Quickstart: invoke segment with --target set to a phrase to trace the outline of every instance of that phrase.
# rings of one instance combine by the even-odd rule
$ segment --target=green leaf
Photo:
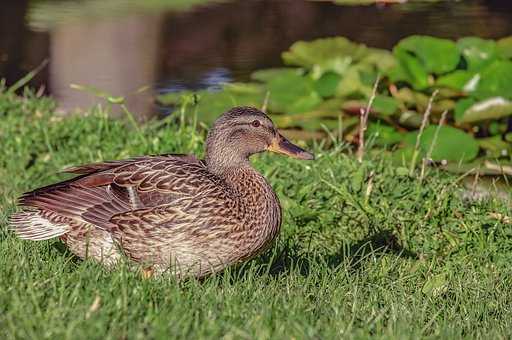
[[[493,63],[481,71],[481,78],[476,87],[474,94],[478,99],[487,99],[487,98],[500,96],[508,99],[512,99],[512,61],[504,61],[498,60]]]
[[[465,98],[458,101],[457,102],[455,106],[454,114],[455,120],[457,123],[461,123],[462,120],[467,109],[473,105],[476,101],[472,98]]]
[[[418,128],[421,126],[423,119],[423,115],[415,111],[408,110],[408,111],[402,111],[399,117],[399,121],[400,125],[413,128]]]
[[[327,60],[321,63],[313,65],[311,69],[311,75],[313,79],[319,79],[323,74],[328,73],[336,73],[342,76],[350,66],[353,61],[351,57],[338,57],[340,58],[335,58]]]
[[[366,64],[374,66],[382,73],[386,73],[390,70],[396,66],[397,61],[393,54],[389,51],[381,49],[372,48],[368,48],[368,54],[359,62],[362,64]]]
[[[388,116],[393,114],[398,110],[399,104],[399,103],[395,98],[387,96],[381,95],[376,95],[372,105],[372,111],[376,111],[377,112],[383,116]]]
[[[426,107],[429,100],[429,97],[422,93],[417,91],[414,91],[407,87],[404,87],[393,93],[394,98],[403,103],[409,106],[422,106]]]
[[[433,150],[432,159],[436,161],[440,161],[444,160],[457,162],[459,161],[466,162],[470,161],[476,157],[480,148],[474,137],[459,129],[449,126],[441,126],[439,132],[436,143]],[[420,151],[424,157],[432,144],[437,126],[435,125],[431,125],[424,130],[420,140]],[[418,131],[414,131],[407,134],[404,140],[406,144],[412,147],[415,145]]]
[[[424,89],[429,86],[428,73],[421,61],[404,50],[399,49],[395,49],[394,52],[399,62],[399,64],[390,72],[390,77],[393,82],[401,81],[405,81],[409,83],[416,89]]]
[[[295,102],[288,106],[286,113],[301,113],[306,112],[315,108],[322,102],[321,98],[316,92],[312,92],[307,95],[297,98]]]
[[[410,36],[400,41],[394,50],[395,54],[403,55],[405,53],[410,55],[417,59],[428,73],[441,74],[449,72],[455,69],[459,62],[460,58],[460,54],[455,43],[451,40],[443,39],[427,36]]]
[[[330,97],[334,95],[337,87],[341,79],[341,78],[337,73],[329,72],[324,74],[315,82],[314,86],[316,91],[320,96],[325,97]]]
[[[472,70],[475,71],[483,68],[491,63],[496,59],[498,55],[496,46],[496,42],[492,40],[486,40],[476,37],[468,37],[457,40],[457,46],[460,52],[465,59],[468,66],[468,70]]]
[[[251,74],[251,79],[263,82],[268,82],[275,78],[286,77],[290,75],[302,75],[303,70],[299,68],[272,68],[266,69],[256,71]]]
[[[223,89],[233,94],[246,95],[244,94],[252,95],[250,94],[260,95],[265,93],[264,87],[260,84],[256,83],[248,83],[236,82],[234,83],[227,83],[223,85]]]
[[[478,139],[479,146],[483,149],[487,151],[487,155],[490,157],[497,158],[510,155],[512,151],[512,143],[509,143],[503,140],[501,136],[497,135],[499,136],[495,136],[484,138]]]
[[[362,77],[363,66],[359,65],[353,65],[346,71],[338,85],[336,92],[336,96],[340,97],[357,96],[370,97],[372,92],[372,86],[364,83]]]
[[[311,68],[315,65],[322,65],[332,61],[334,59],[342,59],[346,57],[350,57],[350,59],[355,61],[359,60],[367,54],[367,47],[361,44],[354,43],[343,37],[334,37],[314,40],[309,42],[301,41],[296,42],[290,47],[289,51],[285,51],[282,55],[285,64],[302,66],[307,68]]]
[[[373,137],[375,145],[380,146],[390,146],[398,143],[402,141],[404,137],[404,134],[399,132],[394,128],[390,126],[377,123],[370,123],[367,128],[367,135]]]
[[[512,102],[502,97],[494,97],[476,103],[472,103],[464,112],[462,116],[457,117],[460,113],[456,113],[456,118],[458,122],[463,123],[471,123],[480,121],[485,120],[498,119],[512,114]],[[470,103],[469,101],[464,103]],[[468,105],[466,104],[460,104],[463,105]]]
[[[503,58],[507,59],[511,59],[512,57],[512,36],[510,36],[501,39],[497,41],[496,45],[498,54]]]
[[[413,146],[406,145],[405,147],[400,148],[396,150],[392,153],[392,160],[395,165],[405,167],[409,167],[410,164],[413,157],[414,150]],[[409,170],[407,170],[407,175],[409,172]]]
[[[314,82],[310,77],[302,76],[295,74],[287,74],[280,77],[272,78],[268,83],[268,91],[270,92],[269,103],[272,112],[276,112],[299,113],[311,110],[321,103],[321,97],[314,91]]]
[[[473,91],[481,76],[472,72],[464,70],[456,70],[448,74],[440,77],[436,81],[436,86],[443,86],[461,91],[469,92]]]
[[[441,113],[445,111],[450,111],[454,110],[456,103],[456,101],[451,99],[441,99],[441,100],[434,102],[432,106],[432,113]]]

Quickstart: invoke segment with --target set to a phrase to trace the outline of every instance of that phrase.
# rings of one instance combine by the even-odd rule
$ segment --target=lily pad
[[[397,82],[402,81],[410,83],[414,88],[419,90],[427,88],[429,85],[429,75],[426,69],[422,63],[414,56],[408,53],[407,51],[399,49],[395,49],[394,53],[397,58],[400,62],[389,72],[389,76],[392,82]]]
[[[313,117],[325,117],[338,118],[342,114],[343,106],[343,100],[339,98],[331,98],[324,101],[312,110],[307,112],[303,113],[303,115]]]
[[[404,134],[399,132],[391,126],[385,125],[378,123],[370,123],[367,128],[366,132],[368,136],[373,137],[375,145],[380,146],[390,146],[401,142],[404,137]]]
[[[273,79],[281,77],[286,77],[290,75],[303,75],[303,70],[299,68],[288,68],[274,68],[258,70],[251,74],[251,79],[263,82],[268,82]]]
[[[443,76],[439,77],[436,81],[436,85],[443,86],[461,91],[469,92],[473,91],[476,84],[474,84],[475,80],[478,82],[480,78],[479,74],[471,71],[463,70],[455,70],[455,71]]]
[[[457,46],[460,52],[466,61],[469,70],[479,70],[493,62],[497,57],[498,55],[496,46],[496,42],[492,40],[487,40],[476,37],[467,37],[461,39],[457,41]]]
[[[255,83],[249,83],[235,82],[233,83],[228,83],[223,85],[223,89],[233,94],[247,95],[261,95],[265,93],[265,89],[264,88],[261,84]]]
[[[405,111],[400,113],[399,120],[400,125],[412,128],[418,128],[421,126],[423,119],[423,115],[419,113],[416,111]]]
[[[274,112],[299,113],[308,111],[319,105],[322,100],[318,93],[314,89],[314,81],[309,77],[296,74],[288,74],[279,77],[273,78],[267,83],[267,88],[270,94],[269,99],[270,110]]]
[[[460,54],[456,44],[452,40],[438,38],[427,36],[410,36],[400,41],[394,50],[399,60],[406,54],[410,55],[418,59],[421,64],[427,73],[441,74],[449,72],[455,69],[460,59]]]
[[[432,114],[440,114],[445,111],[450,111],[454,110],[456,103],[457,102],[451,99],[442,99],[434,102],[432,106]]]
[[[327,60],[320,64],[315,64],[311,69],[310,75],[314,79],[318,79],[322,77],[326,73],[336,73],[342,76],[351,65],[353,61],[351,57],[345,56],[347,57],[340,57],[332,59]]]
[[[395,98],[387,96],[381,95],[377,95],[374,100],[372,106],[372,111],[374,111],[378,113],[383,116],[387,116],[392,115],[398,110],[399,104],[399,103]]]
[[[404,87],[392,93],[394,98],[408,106],[415,106],[426,107],[429,100],[428,96],[418,91],[414,91],[407,87]]]
[[[395,67],[397,62],[395,56],[389,51],[381,49],[372,48],[368,48],[368,54],[363,58],[360,61],[361,64],[368,64],[374,66],[381,72],[385,73]]]
[[[511,59],[512,57],[512,36],[510,36],[501,39],[497,41],[496,46],[497,44],[497,51],[500,56],[507,59]]]
[[[487,99],[487,98],[500,96],[508,99],[512,99],[512,61],[497,60],[481,71],[481,78],[473,94],[480,99]]]
[[[338,85],[336,91],[336,96],[341,97],[355,96],[370,97],[372,92],[372,84],[366,83],[363,79],[364,66],[360,65],[353,65],[346,71]]]
[[[512,101],[506,99],[502,97],[494,97],[476,103],[472,103],[471,106],[467,107],[461,117],[460,112],[456,113],[456,118],[458,122],[463,123],[472,123],[484,120],[497,119],[507,116],[512,115]],[[471,102],[468,100],[459,106],[459,110],[461,109],[462,105],[466,105]]]
[[[414,152],[414,147],[412,146],[406,146],[395,150],[392,154],[392,162],[396,165],[405,167],[409,167],[410,164],[412,160]],[[417,165],[417,162],[421,159],[417,159],[416,163]]]
[[[290,47],[289,51],[285,51],[282,55],[285,64],[302,66],[310,69],[317,67],[317,76],[321,76],[324,72],[331,71],[339,73],[343,73],[347,66],[354,61],[358,61],[367,55],[368,51],[366,46],[354,43],[343,37],[319,39],[310,42],[300,41],[296,42]]]
[[[512,143],[503,140],[501,136],[494,136],[490,137],[477,139],[479,144],[482,149],[486,150],[488,157],[498,158],[510,155],[512,150]]]
[[[461,123],[463,119],[465,113],[467,109],[471,107],[476,101],[474,98],[465,98],[458,101],[457,102],[455,106],[454,115],[455,120],[457,123]]]
[[[440,161],[444,160],[457,162],[461,161],[466,162],[473,160],[477,156],[479,149],[478,142],[470,135],[459,129],[449,126],[441,126],[433,150],[431,157],[434,161]],[[423,155],[426,155],[432,144],[437,127],[436,125],[431,125],[424,130],[420,140],[420,149]],[[418,132],[414,131],[407,134],[404,140],[407,145],[411,146],[415,145]]]
[[[332,72],[329,72],[324,74],[315,82],[314,86],[316,91],[320,96],[325,97],[329,97],[333,96],[336,92],[337,87],[341,79],[340,75]]]

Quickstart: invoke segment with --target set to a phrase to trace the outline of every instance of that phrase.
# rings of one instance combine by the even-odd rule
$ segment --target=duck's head
[[[206,160],[208,168],[212,171],[216,172],[228,168],[243,166],[248,164],[248,158],[253,154],[268,151],[279,153],[295,158],[305,160],[314,160],[314,155],[297,146],[280,134],[270,118],[258,109],[251,107],[235,107],[225,113],[217,119],[208,134],[206,146]]]

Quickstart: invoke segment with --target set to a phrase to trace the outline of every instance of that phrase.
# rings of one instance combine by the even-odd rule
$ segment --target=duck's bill
[[[290,141],[280,134],[279,134],[273,139],[272,144],[268,148],[269,151],[289,156],[293,158],[305,160],[312,160],[316,157],[311,153],[290,142]]]

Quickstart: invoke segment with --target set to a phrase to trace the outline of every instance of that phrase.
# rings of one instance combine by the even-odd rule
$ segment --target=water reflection
[[[71,89],[70,83],[94,86],[115,95],[127,96],[128,107],[142,118],[151,116],[155,111],[152,100],[154,91],[171,91],[180,89],[213,87],[222,82],[234,80],[247,80],[252,71],[259,68],[281,65],[280,53],[296,40],[338,35],[342,35],[371,46],[389,48],[402,38],[411,34],[425,34],[453,38],[469,35],[496,38],[512,34],[512,2],[506,0],[446,2],[431,4],[411,4],[383,7],[370,6],[360,7],[345,7],[322,1],[231,1],[195,8],[186,12],[137,10],[136,6],[120,15],[89,16],[80,14],[76,19],[34,28],[33,23],[25,21],[33,7],[29,0],[14,0],[2,5],[0,17],[0,77],[5,77],[8,83],[14,82],[46,58],[50,59],[50,67],[31,82],[34,87],[44,86],[47,93],[54,96],[63,110],[71,110],[77,107],[87,107],[99,100],[93,95]],[[68,14],[75,18],[84,2],[73,2],[78,12]],[[151,85],[151,90],[139,93],[135,90],[146,85]],[[59,11],[57,2],[51,11]]]
[[[3,1],[1,5],[0,16],[0,78],[6,78],[7,84],[11,84],[22,77],[29,71],[35,68],[44,60],[49,56],[49,32],[37,32],[29,30],[25,22],[25,18],[28,12],[29,0],[13,0],[11,1]],[[37,75],[32,84],[38,87],[46,83],[48,78],[47,68]]]
[[[131,111],[136,112],[143,118],[148,116],[153,110],[152,95],[150,91],[140,92],[136,90],[145,84],[153,84],[157,76],[157,69],[158,49],[162,19],[162,15],[140,16],[135,15],[111,20],[92,21],[86,20],[81,20],[71,25],[58,26],[52,30],[51,35],[49,84],[52,94],[58,99],[60,107],[67,111],[82,107],[88,107],[98,100],[92,94],[80,92],[70,88],[69,84],[92,85],[115,96],[125,96],[127,105]]]

